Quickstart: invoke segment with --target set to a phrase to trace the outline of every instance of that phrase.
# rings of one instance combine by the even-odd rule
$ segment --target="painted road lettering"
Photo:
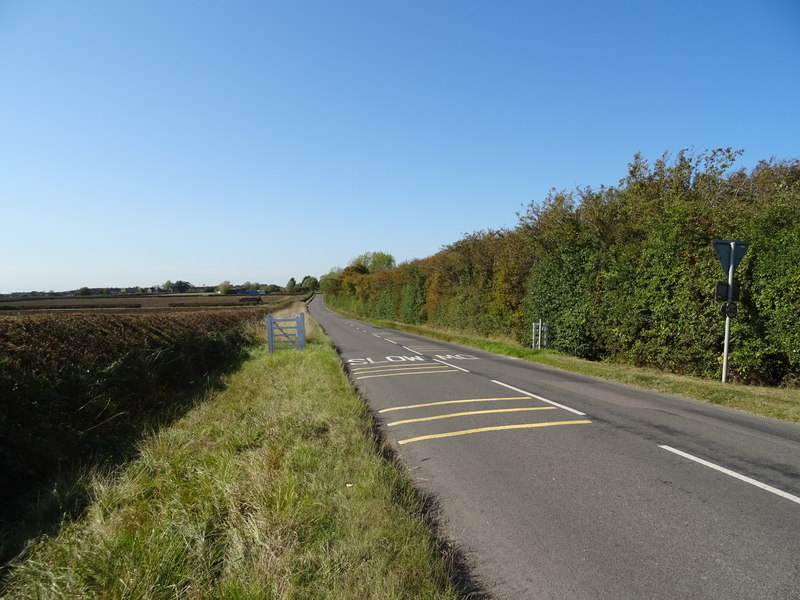
[[[425,362],[425,358],[421,356],[387,356],[382,360],[377,360],[370,358],[357,358],[349,359],[348,363],[352,365],[370,365],[388,363],[417,362]]]

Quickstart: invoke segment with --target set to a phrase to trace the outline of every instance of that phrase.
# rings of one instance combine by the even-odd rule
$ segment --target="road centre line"
[[[378,413],[384,413],[388,412],[434,406],[463,403],[490,402],[499,401],[518,400],[529,399],[529,396],[520,396],[516,397],[483,398],[468,399],[464,399],[434,402],[403,406],[386,408],[378,411]]]
[[[524,407],[470,411],[410,419],[403,420],[387,423],[387,427],[390,427],[402,424],[421,422],[466,416],[490,414],[529,411],[552,410],[556,410],[556,407],[550,406],[540,406],[538,407]]]
[[[387,338],[383,338],[388,342],[397,345],[399,345],[398,342],[391,340]]]
[[[588,420],[577,420],[575,421],[569,421],[533,423],[498,426],[480,428],[437,434],[426,435],[398,441],[400,445],[424,440],[460,436],[485,432],[517,429],[532,428],[566,425],[581,424],[588,424],[592,422]]]
[[[526,394],[531,397],[568,411],[581,416],[585,416],[585,413],[576,410],[566,406],[537,395],[501,382],[497,380],[490,380],[494,383],[500,385],[517,392],[524,394]]]
[[[471,372],[466,369],[453,365],[441,360],[437,359],[433,359],[434,361],[453,368],[458,369],[461,371],[469,373],[469,372]]]
[[[415,350],[411,348],[406,346],[401,346],[405,349],[418,355],[422,355],[422,353]]]
[[[446,369],[430,371],[399,372],[396,372],[384,374],[374,375],[366,375],[354,378],[358,380],[370,378],[389,377],[407,375],[422,375],[427,374],[450,373],[458,373],[458,370]]]
[[[720,472],[765,490],[794,502],[800,504],[800,498],[782,490],[778,489],[746,476],[682,451],[666,445],[658,445],[663,449],[683,457]]]

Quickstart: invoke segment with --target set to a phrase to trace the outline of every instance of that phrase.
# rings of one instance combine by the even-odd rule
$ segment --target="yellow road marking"
[[[579,424],[588,424],[592,422],[588,420],[578,420],[574,421],[548,422],[543,423],[521,424],[489,427],[457,431],[439,434],[433,434],[398,441],[400,445],[409,443],[431,439],[460,436],[484,432],[517,429]]]
[[[420,369],[437,369],[441,368],[441,363],[411,364],[406,363],[402,365],[387,366],[365,367],[357,368],[352,370],[353,373],[362,372],[372,372],[388,370],[397,370]]]
[[[393,407],[380,410],[379,413],[391,412],[391,411],[412,409],[417,408],[450,404],[463,403],[486,402],[509,400],[515,400],[532,399],[528,396],[519,396],[517,397],[480,398],[472,399],[462,399],[458,400],[442,401],[412,405]]]
[[[357,380],[369,378],[387,377],[407,375],[435,374],[440,373],[457,373],[461,371],[453,369],[448,369],[446,370],[426,371],[402,372],[398,372],[376,375],[368,375],[356,377]]]
[[[489,414],[513,412],[547,410],[551,410],[557,408],[552,406],[541,406],[537,407],[527,407],[500,409],[461,412],[442,415],[404,420],[387,423],[389,427],[402,424],[409,423],[429,421],[462,416]]]

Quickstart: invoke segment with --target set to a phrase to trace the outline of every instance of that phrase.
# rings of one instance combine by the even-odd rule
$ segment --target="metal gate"
[[[270,353],[277,350],[290,349],[304,350],[306,345],[305,329],[304,324],[304,314],[302,313],[293,318],[275,318],[270,314],[266,314],[266,321],[268,336],[268,348]]]

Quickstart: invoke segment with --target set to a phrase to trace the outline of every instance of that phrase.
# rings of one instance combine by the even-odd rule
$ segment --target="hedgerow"
[[[328,303],[364,315],[512,337],[529,344],[531,322],[541,319],[548,323],[550,347],[584,358],[614,361],[659,368],[670,372],[715,377],[720,374],[724,326],[712,291],[716,281],[726,279],[710,241],[714,239],[742,239],[751,245],[736,274],[742,288],[739,316],[734,320],[729,377],[744,383],[791,384],[800,380],[800,233],[800,160],[763,161],[750,171],[731,169],[740,152],[719,149],[694,156],[683,150],[673,158],[665,154],[651,165],[638,154],[628,166],[628,175],[615,187],[551,192],[543,201],[530,203],[514,229],[477,232],[449,245],[434,256],[375,273],[351,267],[324,277],[321,282]]]
[[[113,453],[122,441],[136,436],[152,417],[168,408],[179,393],[203,381],[206,376],[223,366],[240,360],[252,340],[243,324],[265,315],[267,309],[242,309],[162,312],[151,314],[51,313],[0,317],[0,488],[6,492],[36,482],[87,457]]]

